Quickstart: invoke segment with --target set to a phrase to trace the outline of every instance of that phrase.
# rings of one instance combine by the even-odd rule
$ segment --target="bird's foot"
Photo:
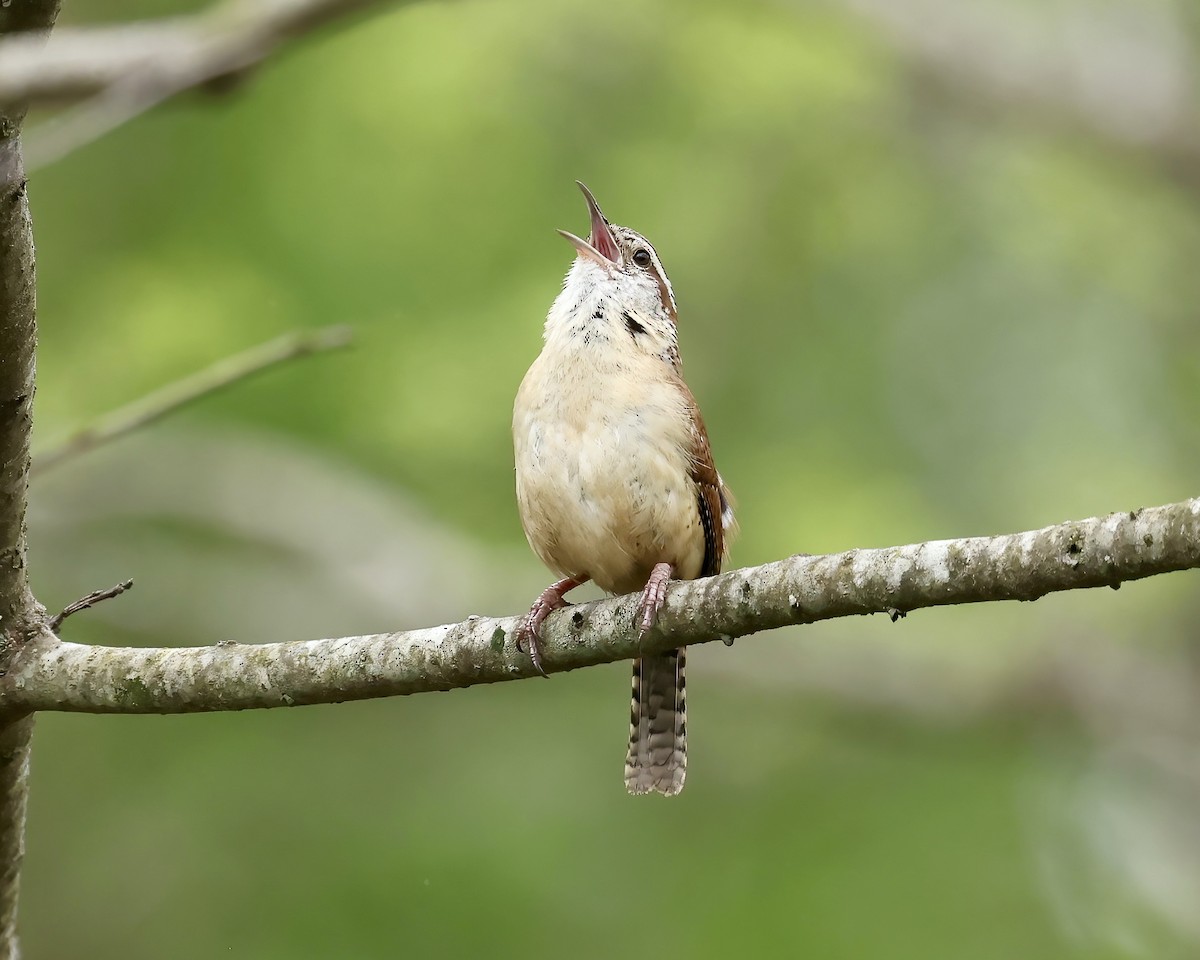
[[[518,650],[529,654],[535,668],[543,676],[548,676],[542,664],[540,643],[538,635],[542,623],[551,612],[569,605],[563,596],[570,590],[586,582],[584,579],[566,578],[547,587],[539,596],[526,616],[522,618],[516,630],[515,641]]]
[[[655,565],[643,590],[637,622],[639,629],[639,640],[654,626],[666,597],[666,592],[673,570],[669,563],[662,562]]]

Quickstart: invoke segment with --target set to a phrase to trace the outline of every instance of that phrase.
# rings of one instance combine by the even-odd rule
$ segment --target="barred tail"
[[[625,783],[630,794],[642,794],[655,791],[667,796],[678,794],[683,788],[686,772],[685,648],[680,648],[662,655],[645,656],[634,662],[629,745],[625,768]]]

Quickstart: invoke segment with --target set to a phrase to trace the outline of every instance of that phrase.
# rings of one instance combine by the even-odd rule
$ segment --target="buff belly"
[[[564,576],[589,578],[607,592],[621,594],[641,590],[655,564],[668,561],[675,569],[675,578],[694,579],[702,568],[704,545],[696,493],[677,423],[687,423],[673,406],[674,398],[668,395],[660,399],[645,391],[630,404],[613,406],[611,395],[580,410],[566,410],[552,400],[525,406],[525,413],[514,420],[517,494],[522,523],[532,548],[547,566]],[[575,395],[576,406],[587,398]]]

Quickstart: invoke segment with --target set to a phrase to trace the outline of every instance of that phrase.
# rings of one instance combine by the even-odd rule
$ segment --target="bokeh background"
[[[587,225],[575,178],[588,182],[612,218],[647,233],[662,254],[679,297],[684,364],[741,511],[737,566],[805,553],[1018,530],[1197,494],[1200,380],[1200,21],[1190,0],[832,0],[820,2],[470,0],[395,7],[307,37],[228,94],[183,98],[32,175],[41,325],[36,441],[42,448],[97,415],[224,356],[289,330],[352,323],[356,347],[282,367],[36,479],[29,527],[36,592],[51,607],[129,576],[136,591],[69,621],[70,640],[145,645],[278,640],[391,630],[522,610],[548,579],[524,543],[513,501],[509,411],[572,253],[553,230]],[[165,718],[44,715],[37,730],[21,926],[29,957],[156,958],[770,956],[837,958],[1186,958],[1200,955],[1199,582],[1177,574],[1108,591],[816,625],[698,649],[690,659],[690,780],[679,800],[629,799],[622,789],[628,665],[435,696],[261,713]],[[196,7],[164,0],[68,1],[63,22],[159,16]]]

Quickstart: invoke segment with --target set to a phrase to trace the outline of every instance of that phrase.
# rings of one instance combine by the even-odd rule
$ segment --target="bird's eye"
[[[651,262],[651,257],[649,251],[644,248],[639,248],[634,253],[632,258],[635,264],[643,268],[649,266]]]

